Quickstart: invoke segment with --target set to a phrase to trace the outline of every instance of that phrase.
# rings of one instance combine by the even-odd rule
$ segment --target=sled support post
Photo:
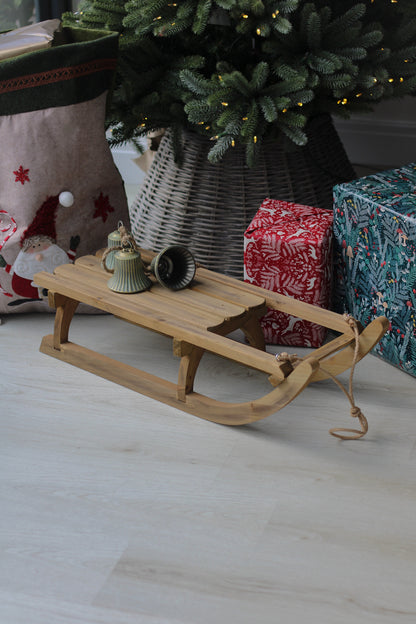
[[[68,342],[70,324],[72,320],[79,303],[80,302],[57,293],[48,290],[48,299],[50,307],[56,308],[53,341],[53,345],[55,349],[60,350],[62,344]]]

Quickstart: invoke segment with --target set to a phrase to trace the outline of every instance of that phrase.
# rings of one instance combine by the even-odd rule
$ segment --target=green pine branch
[[[85,28],[100,27],[120,32],[120,55],[112,102],[107,121],[117,127],[116,140],[133,138],[162,124],[174,128],[176,134],[184,127],[215,137],[210,159],[220,157],[237,142],[246,144],[247,157],[251,163],[265,136],[275,137],[282,133],[297,145],[306,142],[305,125],[314,114],[326,112],[346,116],[356,111],[367,111],[380,100],[416,93],[416,2],[412,0],[374,0],[227,0],[84,0],[79,11],[68,16],[67,21]]]

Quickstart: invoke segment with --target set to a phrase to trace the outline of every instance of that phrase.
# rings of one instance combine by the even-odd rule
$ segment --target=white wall
[[[403,165],[416,161],[416,98],[408,96],[399,100],[393,100],[379,104],[373,113],[353,116],[350,120],[342,120],[334,118],[335,125],[338,130],[351,162],[355,164],[366,165],[375,165],[388,168]]]
[[[126,185],[135,185],[137,189],[144,179],[144,173],[134,161],[139,155],[132,144],[127,146],[112,148],[113,159]]]

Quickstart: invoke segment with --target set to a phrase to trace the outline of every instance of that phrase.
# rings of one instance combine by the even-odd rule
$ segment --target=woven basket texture
[[[250,169],[245,163],[245,150],[243,146],[231,148],[219,164],[208,163],[207,154],[213,143],[204,137],[189,131],[183,132],[183,158],[180,168],[174,161],[171,133],[166,131],[149,171],[130,210],[132,233],[140,246],[158,252],[167,245],[178,244],[188,247],[198,262],[207,268],[241,279],[243,278],[243,234],[265,198],[280,199],[332,210],[332,189],[335,184],[351,180],[356,176],[329,115],[321,115],[310,121],[307,128],[308,142],[304,147],[285,150],[278,141],[264,142],[256,166]]]

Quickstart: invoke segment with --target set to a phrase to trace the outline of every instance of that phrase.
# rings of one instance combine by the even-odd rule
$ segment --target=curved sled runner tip
[[[351,368],[354,357],[354,342],[352,340],[344,349],[337,352],[331,357],[320,361],[320,367],[315,373],[311,382],[327,379],[332,375],[336,376]],[[377,317],[368,325],[364,329],[359,336],[359,348],[356,363],[361,360],[374,348],[384,335],[389,327],[389,320],[385,317]],[[319,357],[319,349],[314,352],[314,357]]]

